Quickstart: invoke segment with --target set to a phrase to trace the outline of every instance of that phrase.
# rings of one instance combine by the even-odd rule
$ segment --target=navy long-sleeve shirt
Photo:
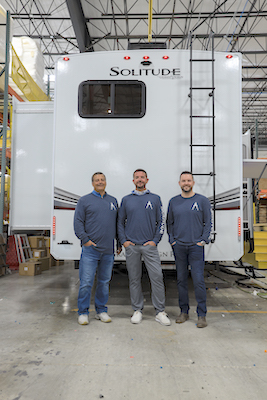
[[[169,241],[171,244],[176,241],[177,242],[186,245],[195,244],[201,241],[210,242],[209,237],[211,229],[211,206],[209,201],[206,197],[199,194],[195,194],[191,198],[186,198],[179,195],[172,198],[169,203],[167,215],[167,230],[169,237]]]
[[[102,198],[98,192],[95,191],[80,198],[77,204],[74,217],[74,230],[76,235],[81,241],[82,246],[90,240],[94,242],[96,245],[95,249],[102,253],[111,254],[114,252],[114,239],[116,236],[116,228],[118,204],[116,198],[105,193]]]
[[[122,245],[125,241],[129,241],[141,245],[148,241],[153,241],[158,244],[164,232],[164,219],[161,200],[159,196],[148,191],[143,194],[137,194],[133,192],[129,195],[125,196],[122,200],[118,215],[118,231],[119,239]]]

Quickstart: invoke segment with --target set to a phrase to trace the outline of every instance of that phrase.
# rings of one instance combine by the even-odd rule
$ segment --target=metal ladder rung
[[[214,91],[216,89],[212,87],[193,87],[189,89],[192,90],[210,90]]]
[[[201,116],[193,115],[189,117],[192,118],[209,118],[213,119],[216,117],[214,116]]]
[[[190,147],[215,147],[215,144],[190,144]]]
[[[216,234],[216,215],[215,198],[216,192],[215,175],[216,177],[215,168],[215,102],[214,95],[215,91],[214,68],[215,59],[214,48],[214,33],[211,37],[211,45],[212,45],[210,58],[194,58],[194,57],[193,50],[192,44],[193,40],[192,36],[192,32],[190,32],[190,54],[189,58],[190,66],[190,82],[189,89],[190,91],[188,95],[190,99],[190,165],[191,169],[190,170],[194,175],[199,176],[207,176],[211,177],[212,182],[213,196],[213,233],[213,239],[211,239],[212,244],[215,240]],[[211,148],[212,158],[212,172],[206,173],[195,173],[193,170],[193,159],[194,147],[202,147],[207,149],[209,147]],[[211,121],[212,135],[212,144],[194,144],[193,141],[193,125],[194,127],[193,118],[202,118]],[[209,91],[208,95],[212,98],[212,101],[208,103],[211,107],[211,115],[207,116],[208,115],[194,115],[193,108],[193,92],[195,96],[194,90],[204,90]],[[207,80],[207,86],[210,85],[209,87],[200,87],[198,86],[194,87],[193,80],[193,70],[195,71],[193,64],[194,62],[203,63],[209,63],[211,72],[211,80],[209,83]],[[199,84],[196,80],[194,84]],[[203,93],[203,94],[205,98],[205,93]]]
[[[208,173],[204,174],[206,173],[195,173],[192,175],[197,176],[216,176],[216,174],[212,172]]]
[[[190,62],[211,62],[215,61],[215,59],[190,59]]]

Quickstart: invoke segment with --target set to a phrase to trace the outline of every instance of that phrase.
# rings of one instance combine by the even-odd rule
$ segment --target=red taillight
[[[233,55],[229,54],[225,57],[228,59],[234,58],[233,57]]]
[[[69,61],[69,57],[63,57],[64,62],[65,61]]]
[[[240,241],[241,237],[241,217],[238,217],[238,238]]]
[[[144,61],[145,60],[147,60],[151,57],[147,56],[143,56]]]
[[[166,60],[167,59],[169,59],[169,56],[165,55],[166,56],[161,57]]]
[[[125,60],[129,60],[130,58],[130,56],[125,56],[124,58]]]
[[[56,218],[57,217],[53,216],[53,226],[52,233],[53,231],[53,236],[55,236],[56,230]]]

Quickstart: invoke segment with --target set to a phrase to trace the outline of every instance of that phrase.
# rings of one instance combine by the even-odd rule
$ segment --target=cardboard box
[[[45,246],[48,250],[50,247],[50,237],[44,237],[45,245]]]
[[[47,250],[45,249],[39,250],[41,249],[32,249],[33,258],[42,258],[47,256]]]
[[[259,189],[262,190],[266,190],[267,188],[267,179],[265,178],[261,178],[259,181]]]
[[[51,265],[50,257],[43,257],[45,258],[40,258],[35,260],[38,261],[41,265],[41,269],[42,271],[49,270]]]
[[[41,264],[40,262],[34,261],[32,259],[28,261],[19,265],[19,275],[30,276],[32,276],[37,275],[42,273]]]
[[[44,236],[28,236],[29,243],[31,248],[34,249],[45,249],[45,243]]]

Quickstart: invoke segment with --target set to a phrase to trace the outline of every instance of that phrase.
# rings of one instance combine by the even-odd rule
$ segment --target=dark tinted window
[[[142,86],[139,84],[120,84],[115,86],[115,99],[114,114],[127,114],[140,115],[142,111]]]
[[[81,112],[83,116],[90,115],[104,115],[108,113],[111,108],[110,99],[110,85],[106,84],[84,84],[82,87],[82,93],[79,99],[81,103]]]
[[[145,85],[143,82],[133,81],[85,81],[80,84],[78,98],[78,111],[80,116],[86,118],[92,118],[112,117],[118,118],[122,117],[135,118],[141,118],[145,113]]]

